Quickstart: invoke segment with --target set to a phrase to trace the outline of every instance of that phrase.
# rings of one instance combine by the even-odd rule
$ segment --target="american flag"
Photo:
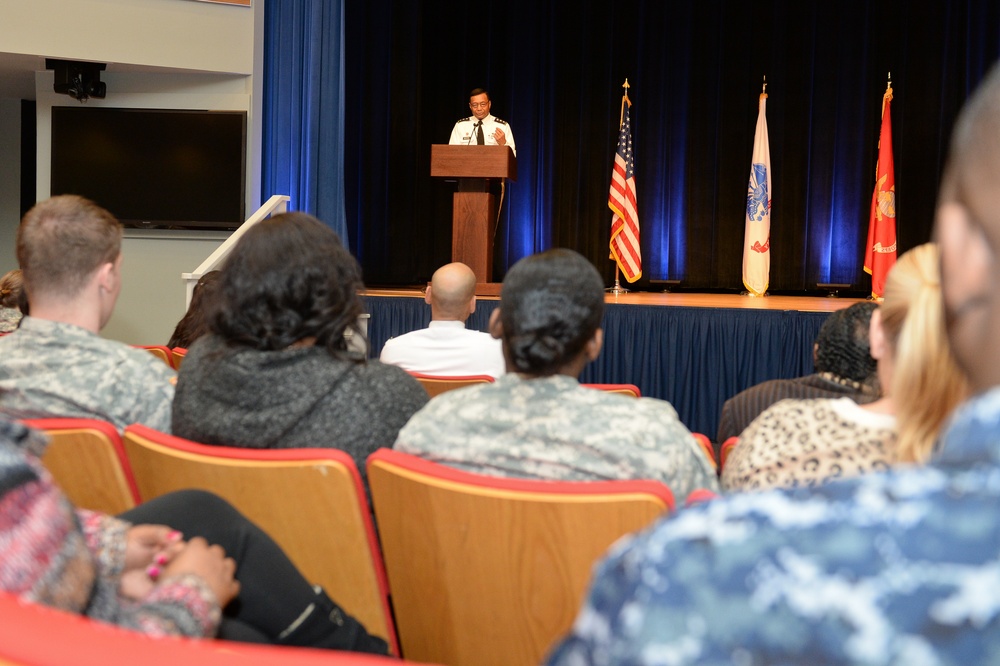
[[[629,103],[625,103],[623,111],[623,117],[620,128],[618,144],[614,162],[608,204],[613,214],[611,229],[610,251],[619,268],[629,282],[634,282],[642,275],[641,262],[640,237],[636,203],[636,192],[634,172],[634,160],[629,111]]]

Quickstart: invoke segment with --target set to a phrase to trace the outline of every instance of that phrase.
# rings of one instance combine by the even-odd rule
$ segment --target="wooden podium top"
[[[431,164],[430,175],[434,177],[459,178],[505,178],[516,181],[516,159],[508,146],[490,145],[453,145],[433,144],[431,148]]]

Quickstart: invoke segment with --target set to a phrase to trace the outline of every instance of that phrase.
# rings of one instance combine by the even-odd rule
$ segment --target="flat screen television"
[[[245,220],[246,131],[247,117],[246,111],[225,111],[134,109],[78,106],[52,107],[51,132],[51,194],[77,194],[89,198],[110,211],[128,228],[232,230]]]

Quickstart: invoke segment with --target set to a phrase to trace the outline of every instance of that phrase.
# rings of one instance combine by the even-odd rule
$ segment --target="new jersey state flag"
[[[759,100],[759,111],[756,127],[747,197],[742,277],[744,285],[751,295],[763,296],[769,285],[770,250],[771,176],[768,135],[766,120],[766,93],[761,93]]]

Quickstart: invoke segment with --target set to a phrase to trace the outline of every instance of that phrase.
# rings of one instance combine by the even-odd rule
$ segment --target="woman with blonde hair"
[[[880,381],[888,392],[879,402],[888,401],[888,413],[895,413],[897,420],[897,434],[891,457],[895,462],[924,463],[931,456],[940,430],[945,420],[969,393],[967,381],[956,364],[947,340],[941,290],[938,245],[927,242],[902,255],[890,272],[885,287],[884,301],[873,315],[872,338],[872,354],[878,360]]]
[[[882,304],[871,316],[870,345],[883,393],[878,400],[861,406],[845,399],[786,400],[773,405],[748,426],[727,460],[722,477],[722,487],[729,491],[816,485],[831,480],[881,470],[894,463],[923,463],[931,456],[938,433],[949,414],[969,394],[966,381],[958,368],[947,343],[941,296],[938,247],[930,242],[903,253],[888,275]]]

